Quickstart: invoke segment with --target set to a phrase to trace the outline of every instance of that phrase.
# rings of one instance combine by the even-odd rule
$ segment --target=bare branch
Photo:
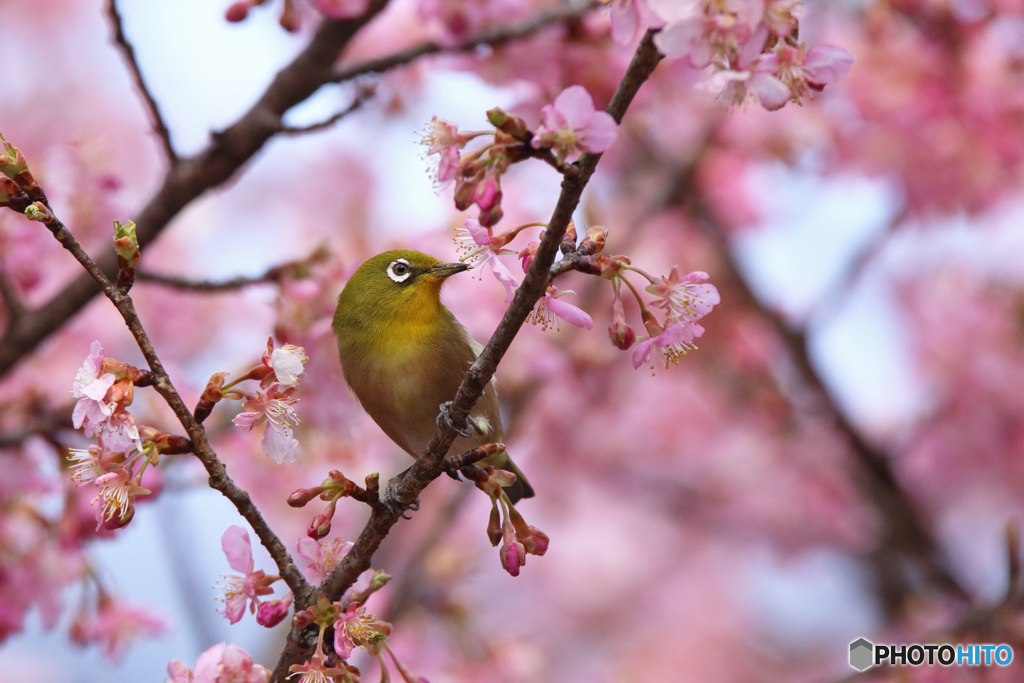
[[[146,104],[153,128],[161,142],[164,153],[169,163],[173,165],[179,161],[178,156],[173,146],[169,129],[156,101],[144,79],[135,54],[134,48],[124,32],[123,21],[118,9],[116,0],[108,0],[107,13],[114,30],[114,41],[122,53],[127,64],[134,83]]]
[[[283,263],[269,269],[260,275],[252,276],[240,276],[221,281],[195,280],[169,275],[140,271],[136,275],[137,280],[178,289],[205,292],[217,292],[232,291],[253,285],[279,283],[286,277],[295,277],[313,265],[324,260],[330,254],[325,247],[320,247],[307,257]]]
[[[299,135],[316,132],[327,129],[361,108],[365,103],[369,99],[375,95],[375,87],[367,85],[360,88],[353,102],[345,109],[320,122],[304,126],[285,126],[281,128],[280,133],[288,135]]]
[[[520,24],[486,30],[452,45],[443,45],[431,40],[384,57],[338,69],[330,78],[335,82],[344,82],[366,74],[381,73],[412,62],[422,57],[440,53],[454,53],[471,51],[483,46],[495,47],[519,38],[526,37],[555,24],[573,21],[580,18],[587,12],[599,6],[599,2],[590,2],[565,6],[548,12],[544,12]]]

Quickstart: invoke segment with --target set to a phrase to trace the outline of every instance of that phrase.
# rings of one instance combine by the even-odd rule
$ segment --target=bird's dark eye
[[[386,270],[387,274],[392,281],[399,283],[406,281],[412,275],[412,269],[410,264],[404,259],[397,259],[389,264]]]

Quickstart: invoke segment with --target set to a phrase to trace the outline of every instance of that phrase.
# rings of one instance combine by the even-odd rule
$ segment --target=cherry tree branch
[[[134,216],[139,244],[144,248],[190,203],[208,191],[226,182],[274,136],[282,131],[284,114],[294,106],[304,101],[330,80],[334,63],[341,51],[361,28],[384,9],[388,0],[373,0],[364,16],[347,20],[323,22],[305,48],[290,63],[280,70],[255,104],[233,124],[213,135],[210,145],[195,156],[181,159],[169,168],[160,186],[142,209]],[[5,374],[22,358],[81,309],[100,291],[91,275],[83,273],[41,306],[12,321],[0,342],[0,375]],[[117,275],[116,254],[107,251],[96,260],[96,266],[109,280]]]
[[[462,424],[492,377],[499,363],[537,302],[544,294],[552,278],[562,270],[554,261],[563,237],[585,188],[596,169],[602,154],[585,153],[576,164],[577,172],[563,177],[560,195],[525,278],[488,343],[468,371],[449,409],[452,424]],[[337,600],[370,565],[373,555],[400,517],[398,512],[385,505],[372,511],[369,519],[350,550],[318,588],[330,600]],[[444,472],[446,454],[458,434],[452,426],[441,426],[436,432],[426,450],[404,475],[393,480],[395,501],[407,506],[416,500],[425,487]],[[647,31],[606,111],[619,123],[639,90],[662,58],[653,44],[654,31]],[[315,644],[314,630],[293,627],[271,680],[284,681],[291,666],[307,661]],[[300,611],[309,605],[316,596],[296,594],[295,608]]]
[[[726,278],[734,284],[742,299],[762,314],[785,345],[803,383],[816,396],[816,407],[846,441],[855,464],[854,481],[880,514],[886,525],[879,551],[873,559],[878,573],[882,602],[889,611],[897,611],[907,597],[913,594],[905,568],[890,550],[896,550],[901,557],[912,562],[935,587],[959,599],[967,599],[968,593],[951,572],[942,550],[932,531],[897,478],[886,453],[871,444],[840,408],[811,359],[806,330],[792,327],[778,312],[762,304],[754,293],[737,262],[720,223],[692,185],[692,178],[684,177],[672,194],[683,199],[691,213],[722,255],[722,261],[727,269]]]
[[[146,247],[192,201],[229,180],[275,135],[289,133],[282,117],[288,110],[304,101],[325,84],[354,78],[367,73],[378,73],[440,51],[465,51],[484,45],[497,45],[532,34],[545,26],[574,19],[597,5],[590,3],[542,14],[523,24],[503,29],[490,29],[448,48],[429,43],[377,60],[339,70],[333,68],[337,57],[355,34],[386,7],[388,0],[372,0],[364,16],[338,21],[324,21],[305,48],[288,65],[281,69],[255,104],[233,124],[214,134],[209,146],[194,156],[180,159],[169,168],[160,186],[146,204],[134,217],[140,247]],[[21,359],[86,305],[99,291],[91,277],[83,273],[44,304],[11,321],[0,342],[0,376],[4,375]],[[117,265],[114,253],[104,253],[95,263],[108,278],[116,277]]]
[[[8,318],[12,323],[24,315],[27,311],[24,303],[13,281],[10,279],[6,270],[0,268],[0,297],[8,311]]]
[[[61,245],[73,255],[120,313],[147,362],[152,376],[152,385],[176,415],[191,441],[192,451],[204,466],[209,474],[209,485],[227,498],[251,526],[278,566],[280,576],[296,596],[307,593],[311,588],[297,567],[287,549],[263,517],[246,491],[234,483],[210,444],[204,427],[196,420],[173,385],[142,324],[130,295],[121,291],[84,250],[79,242],[60,220],[48,208],[40,217],[34,219],[44,223]]]
[[[384,72],[396,67],[405,65],[423,57],[441,53],[455,53],[471,51],[483,46],[495,47],[519,38],[527,37],[552,25],[577,20],[587,12],[599,6],[598,2],[589,1],[579,4],[571,4],[549,11],[540,13],[522,23],[488,29],[474,36],[469,37],[452,45],[446,45],[430,40],[384,57],[340,68],[335,71],[330,80],[336,82],[345,82],[364,75]]]
[[[360,109],[375,93],[375,88],[368,86],[362,86],[349,106],[322,121],[303,126],[283,126],[279,132],[286,135],[302,135],[327,129]]]
[[[133,46],[126,36],[123,25],[123,21],[118,9],[116,0],[108,0],[107,7],[107,13],[114,31],[114,40],[121,52],[128,66],[133,82],[144,100],[150,117],[153,128],[162,145],[164,153],[169,163],[174,166],[178,161],[178,156],[173,146],[169,129],[158,105],[143,76],[137,60]]]
[[[136,280],[178,289],[205,292],[216,292],[231,291],[258,284],[280,283],[284,278],[291,276],[298,277],[316,263],[323,261],[330,254],[325,247],[320,247],[307,257],[279,264],[256,276],[240,276],[219,281],[203,280],[194,280],[180,277],[139,270],[136,275]]]

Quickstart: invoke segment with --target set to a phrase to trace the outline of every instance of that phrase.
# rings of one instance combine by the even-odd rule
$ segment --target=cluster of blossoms
[[[512,164],[534,156],[543,158],[557,167],[576,160],[583,152],[598,153],[605,151],[617,138],[617,125],[611,115],[595,109],[592,98],[582,86],[575,85],[566,89],[550,104],[542,108],[540,127],[532,132],[524,120],[498,108],[488,110],[487,116],[495,131],[460,132],[457,125],[434,116],[426,126],[420,142],[427,147],[426,156],[437,155],[437,164],[433,171],[435,186],[440,189],[455,181],[454,197],[456,209],[465,210],[475,204],[479,210],[478,224],[490,228],[502,218],[500,178]],[[466,144],[477,137],[492,137],[493,141],[474,151],[465,151]]]
[[[267,683],[270,679],[271,671],[261,665],[254,663],[251,655],[237,646],[221,642],[209,648],[199,655],[193,668],[189,668],[185,663],[176,659],[171,661],[167,668],[169,676],[164,683],[217,683],[229,681],[236,683]]]
[[[855,60],[852,55],[840,47],[825,45],[808,48],[798,40],[799,19],[803,0],[614,0],[611,4],[612,35],[618,42],[629,43],[647,28],[661,28],[653,39],[660,52],[670,58],[685,58],[695,68],[709,70],[703,87],[719,94],[724,101],[737,105],[753,95],[768,110],[780,109],[789,101],[800,103],[805,97],[844,77]]]
[[[141,479],[148,466],[157,463],[161,452],[180,451],[184,439],[162,433],[150,427],[139,427],[127,408],[132,404],[135,385],[147,385],[153,381],[150,373],[114,359],[105,357],[100,341],[93,341],[89,354],[76,374],[71,393],[77,400],[72,416],[73,427],[83,430],[86,436],[96,438],[97,442],[86,449],[70,449],[70,475],[78,486],[95,486],[97,490],[93,503],[99,528],[114,529],[126,526],[134,516],[136,496],[152,493],[141,485]]]
[[[513,473],[490,466],[482,467],[469,466],[461,468],[461,472],[473,481],[477,487],[490,497],[492,506],[487,528],[488,538],[496,548],[500,542],[499,557],[503,568],[513,577],[518,576],[521,567],[525,565],[527,554],[543,556],[549,547],[549,537],[537,527],[527,524],[503,489],[515,483],[516,477]],[[480,459],[504,452],[504,444],[488,444],[475,450],[471,457]]]
[[[594,225],[579,244],[575,227],[571,223],[563,241],[564,251],[572,249],[584,255],[580,269],[612,280],[614,293],[609,334],[613,344],[622,350],[633,349],[633,364],[636,369],[649,360],[653,369],[655,357],[667,367],[696,346],[694,342],[705,330],[698,322],[720,302],[718,290],[709,282],[707,273],[696,271],[682,277],[674,266],[669,275],[657,278],[632,265],[627,257],[603,255],[608,230]],[[498,234],[473,219],[467,219],[463,227],[456,230],[456,247],[463,255],[461,260],[473,268],[488,267],[496,279],[505,287],[508,302],[520,283],[498,256],[518,256],[524,273],[528,268],[538,243],[533,241],[518,253],[506,247],[521,231],[538,224],[528,224]],[[529,320],[545,329],[556,325],[559,319],[589,330],[594,323],[586,311],[559,299],[572,290],[559,291],[552,283],[531,314]],[[640,338],[626,320],[621,294],[623,282],[636,299],[647,335]],[[631,270],[649,281],[646,291],[656,297],[649,305],[623,275]],[[663,314],[660,318],[655,312],[658,308]]]
[[[708,274],[698,270],[681,277],[676,266],[672,268],[669,275],[656,278],[631,265],[627,258],[620,256],[611,257],[602,255],[596,260],[602,276],[612,281],[614,292],[612,320],[608,330],[612,343],[622,350],[633,348],[632,358],[635,369],[649,361],[653,372],[656,358],[667,368],[690,350],[696,348],[695,340],[704,334],[704,327],[698,323],[721,300],[716,287],[708,282]],[[621,296],[622,283],[626,286],[637,302],[647,335],[638,338],[632,327],[627,323]],[[649,281],[646,291],[658,298],[646,303],[635,287],[624,276],[624,271],[633,271]],[[664,315],[660,318],[652,309],[661,309]]]
[[[216,373],[211,377],[196,407],[195,416],[200,423],[208,417],[215,404],[223,399],[243,399],[242,410],[233,420],[234,425],[251,430],[260,425],[265,427],[261,442],[262,452],[279,464],[285,460],[294,461],[298,443],[293,434],[293,428],[299,421],[293,406],[300,400],[294,396],[308,359],[304,348],[288,344],[275,348],[272,339],[268,339],[266,350],[262,356],[261,363],[230,382],[226,382],[228,373],[224,372]],[[253,392],[236,388],[241,383],[250,380],[259,381],[259,388]]]
[[[370,594],[385,584],[381,582],[356,595],[347,594],[339,601],[333,603],[320,593],[316,604],[296,614],[295,619],[296,626],[317,625],[319,629],[317,645],[313,656],[303,664],[291,666],[289,679],[298,676],[299,683],[357,683],[361,676],[360,670],[347,661],[356,648],[361,648],[379,661],[381,669],[381,680],[389,680],[387,654],[405,683],[428,683],[426,678],[414,675],[397,657],[386,641],[392,630],[392,624],[377,619],[375,615],[368,613],[363,603]],[[333,656],[324,652],[324,639],[328,630],[333,630]]]
[[[316,623],[321,629],[316,653],[304,664],[293,667],[292,674],[302,681],[359,681],[359,670],[346,662],[355,648],[361,647],[384,662],[383,653],[388,652],[405,681],[425,681],[409,674],[408,669],[397,660],[385,641],[391,630],[391,625],[366,612],[364,605],[371,595],[385,585],[392,578],[384,572],[371,569],[363,573],[338,602],[330,602],[321,595],[316,605],[295,615],[295,623],[300,626]],[[231,568],[237,573],[224,576],[221,581],[222,615],[233,624],[238,622],[247,611],[254,613],[257,623],[266,627],[275,626],[287,616],[292,602],[291,591],[272,599],[266,598],[273,593],[272,585],[282,579],[256,568],[249,534],[239,526],[230,526],[222,536],[222,547]],[[168,667],[171,682],[235,680],[257,683],[268,680],[269,672],[261,666],[253,664],[251,657],[242,650],[222,643],[203,653],[192,670],[179,660],[172,661]],[[297,542],[297,554],[308,561],[304,573],[313,581],[320,582],[336,567],[352,547],[352,542],[303,538]],[[323,650],[324,632],[333,628],[335,661],[328,665],[330,658]]]

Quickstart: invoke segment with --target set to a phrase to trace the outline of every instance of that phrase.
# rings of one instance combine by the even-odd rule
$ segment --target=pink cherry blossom
[[[437,167],[433,169],[435,190],[443,188],[456,178],[460,160],[460,152],[471,137],[459,133],[456,125],[434,115],[424,128],[420,143],[427,147],[426,156],[438,155]]]
[[[236,426],[252,430],[256,425],[266,424],[261,444],[263,452],[278,464],[286,460],[294,461],[298,443],[293,434],[293,428],[299,421],[292,405],[299,400],[291,396],[295,389],[291,387],[282,390],[275,384],[265,390],[258,390],[255,395],[243,402],[242,406],[245,410],[232,420]]]
[[[336,538],[328,540],[322,539],[317,540],[307,537],[302,537],[297,544],[297,553],[310,562],[306,566],[307,573],[311,581],[318,583],[322,581],[331,570],[336,566],[352,547],[352,542],[346,542]]]
[[[250,612],[255,612],[261,602],[260,597],[274,592],[268,585],[276,581],[278,577],[268,577],[263,570],[254,570],[254,562],[248,532],[236,525],[232,525],[222,535],[222,548],[232,569],[240,573],[236,575],[224,575],[222,582],[224,589],[222,599],[224,603],[223,614],[231,623],[236,623],[240,620],[248,604]]]
[[[287,387],[296,387],[300,381],[300,375],[303,374],[308,357],[305,350],[301,347],[290,344],[286,344],[281,347],[273,349],[271,353],[270,366],[273,370],[276,381],[281,385]]]
[[[574,85],[563,90],[551,105],[546,105],[541,112],[541,125],[534,136],[531,143],[535,149],[553,148],[559,160],[575,160],[582,152],[599,153],[605,151],[617,138],[618,128],[614,119],[606,112],[596,111],[591,96],[582,86]]]
[[[659,334],[647,337],[637,341],[634,347],[632,358],[634,368],[638,368],[649,360],[653,371],[655,356],[667,369],[670,363],[678,363],[679,358],[695,348],[693,340],[703,335],[704,329],[701,325],[684,320],[680,320],[669,325]]]
[[[669,320],[681,319],[688,321],[696,321],[708,314],[721,300],[717,287],[707,282],[709,275],[701,271],[694,271],[680,278],[677,266],[673,267],[668,277],[662,277],[662,282],[653,284],[647,287],[648,292],[659,297],[650,305],[665,309]]]
[[[800,102],[810,91],[820,91],[826,85],[841,79],[847,75],[855,58],[843,48],[829,45],[819,45],[806,52],[803,45],[797,47],[783,45],[774,52],[762,55],[757,60],[752,79],[752,87],[767,110],[778,109],[790,100]],[[787,97],[783,100],[779,95],[779,87],[767,79],[771,79],[784,86]],[[757,78],[762,79],[754,84]]]
[[[98,643],[104,645],[106,655],[115,660],[120,658],[131,643],[140,638],[158,635],[166,629],[163,620],[155,616],[147,609],[131,604],[110,596],[103,596],[96,612],[91,614],[80,613],[75,619],[71,628],[71,634],[74,641],[80,644]]]
[[[648,6],[647,0],[616,0],[610,3],[611,34],[613,41],[624,46],[633,43],[648,28],[655,28],[665,23]]]
[[[356,601],[352,601],[334,624],[334,647],[336,652],[341,659],[348,659],[355,647],[364,647],[369,644],[382,640],[390,633],[391,627],[389,623],[378,621],[374,615],[366,613],[366,609]]]
[[[238,646],[221,642],[209,648],[199,655],[192,671],[185,674],[182,669],[186,666],[176,659],[167,666],[173,683],[268,683],[271,672],[261,665],[253,662],[252,656]]]
[[[115,404],[103,400],[107,392],[117,379],[110,373],[100,373],[104,356],[101,344],[98,340],[92,342],[90,353],[76,374],[71,393],[72,397],[79,399],[75,406],[72,416],[73,426],[77,429],[84,427],[87,436],[91,436],[101,431],[103,426],[114,411]]]
[[[713,63],[735,64],[742,68],[750,64],[763,47],[768,30],[761,22],[763,15],[763,2],[759,0],[727,0],[717,3],[701,3],[694,0],[656,0],[651,6],[667,23],[654,39],[655,44],[664,55],[671,58],[686,56],[693,67],[701,68]]]
[[[135,504],[135,498],[139,495],[145,495],[152,492],[137,485],[137,481],[130,477],[128,470],[121,470],[100,475],[93,481],[99,490],[97,495],[93,502],[96,510],[97,529],[102,528],[113,529],[125,527],[134,516]]]
[[[590,315],[576,306],[560,300],[560,297],[574,293],[570,290],[558,291],[552,284],[537,303],[528,320],[534,324],[540,325],[542,330],[546,330],[550,327],[558,328],[558,320],[564,320],[575,326],[590,330],[593,326],[593,321]]]

